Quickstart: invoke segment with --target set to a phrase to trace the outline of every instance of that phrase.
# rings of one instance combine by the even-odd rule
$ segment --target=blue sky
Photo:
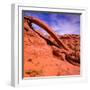
[[[46,23],[51,27],[52,27],[55,32],[59,34],[63,34],[61,35],[66,34],[80,34],[80,15],[78,14],[64,13],[57,13],[43,12],[37,12],[33,11],[35,12],[31,11],[23,11],[23,15],[26,16],[33,16],[38,18],[42,20]],[[34,25],[32,26],[36,28],[35,29],[39,30],[45,34],[47,34],[44,30],[36,25]]]

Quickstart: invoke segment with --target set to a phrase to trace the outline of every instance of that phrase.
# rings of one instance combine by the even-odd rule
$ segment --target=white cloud
[[[79,22],[79,18],[77,16],[76,18],[72,16],[72,17],[69,18],[72,20],[68,21],[70,20],[66,20],[61,18],[57,19],[59,18],[54,18],[54,23],[53,21],[51,26],[54,30],[55,31],[60,34],[79,34],[80,30],[80,27],[78,23],[76,22]]]

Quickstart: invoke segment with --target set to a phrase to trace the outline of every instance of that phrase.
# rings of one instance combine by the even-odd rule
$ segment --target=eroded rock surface
[[[29,27],[27,22],[28,21],[24,20],[24,27],[28,27],[26,28],[24,28],[24,77],[31,77],[48,76],[56,76],[73,75],[79,75],[80,73],[80,36],[78,35],[73,35],[75,34],[69,35],[70,34],[62,35],[58,35],[59,39],[73,51],[72,53],[65,50],[62,46],[60,47],[58,47],[56,42],[51,36],[47,36],[43,35],[44,34],[42,32],[35,30],[37,31],[31,30],[33,29]],[[40,36],[42,35],[45,37]]]

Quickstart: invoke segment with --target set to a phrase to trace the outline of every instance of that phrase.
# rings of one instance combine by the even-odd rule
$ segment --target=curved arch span
[[[70,51],[70,50],[59,38],[52,28],[46,24],[46,23],[39,19],[35,17],[30,16],[27,17],[27,16],[23,18],[29,20],[29,23],[33,23],[41,27],[42,28],[52,36],[52,39],[53,37],[59,46],[62,45],[64,48],[65,49],[68,51]]]

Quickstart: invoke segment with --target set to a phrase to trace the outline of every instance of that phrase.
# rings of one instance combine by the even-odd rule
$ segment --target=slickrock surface
[[[56,42],[51,36],[47,36],[43,35],[43,33],[40,32],[40,29],[39,31],[37,30],[35,31],[31,29],[28,30],[24,28],[24,77],[32,77],[53,76],[57,76],[74,75],[79,75],[80,73],[80,37],[79,35],[69,34],[62,35],[58,35],[60,40],[62,40],[62,42],[70,48],[73,52],[71,53],[67,52],[61,45],[61,48],[58,47]],[[24,26],[27,26],[27,24],[25,21]],[[40,36],[42,35],[45,37]]]
[[[53,45],[49,42],[47,44],[47,41],[45,40],[36,33],[33,31],[27,32],[29,31],[24,31],[24,77],[29,77],[46,76],[55,76],[72,75],[79,75],[80,73],[80,46],[79,48],[80,44],[80,37],[77,35],[69,35],[59,36],[62,41],[66,44],[74,51],[75,51],[76,55],[76,57],[72,55],[73,58],[75,58],[75,60],[70,59],[69,56],[70,55],[65,55],[65,53],[63,53],[63,48],[58,48],[57,46]],[[47,38],[51,40],[54,41],[51,37]]]

